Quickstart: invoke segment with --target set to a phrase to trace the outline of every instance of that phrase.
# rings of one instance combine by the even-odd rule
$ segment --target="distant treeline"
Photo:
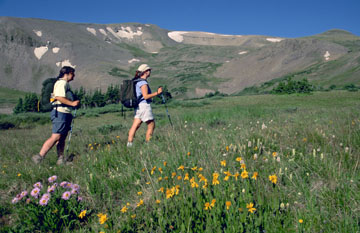
[[[76,99],[80,100],[80,108],[88,108],[103,107],[109,104],[118,104],[120,101],[120,85],[110,85],[105,93],[102,93],[99,89],[92,91],[87,92],[83,87],[74,91],[74,95]],[[25,94],[24,100],[23,98],[19,98],[17,104],[13,110],[15,114],[26,112],[46,112],[42,108],[40,102],[40,98],[36,93]],[[166,101],[171,101],[172,97],[166,86],[165,86],[163,90],[163,94]],[[153,99],[153,103],[158,104],[162,102],[162,98],[158,96]]]

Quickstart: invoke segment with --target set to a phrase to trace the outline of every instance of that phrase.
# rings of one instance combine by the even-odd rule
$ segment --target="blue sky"
[[[318,34],[334,28],[347,30],[360,37],[360,0],[246,0],[223,0],[219,1],[209,0],[133,0],[104,0],[100,1],[82,0],[0,0],[0,16],[26,17],[65,21],[79,23],[92,23],[103,24],[132,22],[154,24],[164,29],[175,31],[200,31],[236,35],[261,35],[285,37],[293,38]]]

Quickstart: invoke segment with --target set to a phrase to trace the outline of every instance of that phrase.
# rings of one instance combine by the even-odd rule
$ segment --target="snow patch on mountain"
[[[134,31],[132,31],[131,27],[123,27],[122,25],[121,29],[116,32],[110,27],[105,28],[117,38],[119,39],[123,38],[132,39],[135,37],[133,36],[140,36],[144,33],[140,30]]]
[[[99,29],[100,33],[101,33],[106,36],[107,36],[107,34],[105,30],[103,29]]]
[[[38,31],[34,30],[33,31],[37,36],[42,37],[42,31]]]
[[[59,52],[60,48],[56,47],[55,46],[52,50],[52,52],[56,54],[57,53]]]
[[[140,60],[138,59],[132,58],[134,59],[129,60],[128,63],[130,64],[134,62],[140,62]]]
[[[184,34],[189,33],[185,31],[173,31],[168,33],[169,38],[170,38],[175,41],[180,43],[183,42],[184,38],[183,37]]]
[[[86,28],[87,30],[88,31],[94,35],[96,36],[96,29],[88,27]]]
[[[278,38],[266,38],[266,40],[272,42],[277,43],[275,42],[280,42],[284,39]]]
[[[237,54],[242,55],[248,53],[248,51],[242,51]]]
[[[324,55],[325,60],[328,61],[330,59],[330,55],[329,51],[326,51],[326,53]]]
[[[77,65],[72,65],[69,59],[59,62],[56,63],[56,66],[61,67],[65,66],[69,66],[75,68],[76,66]]]
[[[34,53],[38,60],[40,60],[43,55],[48,51],[48,47],[46,46],[40,46],[42,47],[38,47],[34,49]]]

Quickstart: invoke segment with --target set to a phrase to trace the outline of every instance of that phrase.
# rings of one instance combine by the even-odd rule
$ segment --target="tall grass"
[[[146,127],[142,126],[137,134],[132,148],[126,148],[127,132],[132,122],[131,112],[127,112],[125,120],[119,113],[110,112],[94,117],[80,117],[75,119],[69,154],[75,154],[73,164],[68,166],[56,166],[56,151],[52,150],[41,165],[33,165],[29,157],[38,152],[43,142],[50,134],[50,124],[38,125],[31,129],[6,130],[0,132],[1,150],[1,179],[0,184],[2,229],[9,231],[19,224],[17,212],[22,207],[10,203],[13,197],[31,184],[55,174],[63,180],[70,180],[82,186],[81,193],[88,213],[87,221],[74,229],[79,232],[166,232],[170,231],[181,232],[358,232],[360,219],[359,208],[359,160],[360,134],[359,93],[341,92],[328,92],[297,96],[245,96],[206,100],[206,104],[196,101],[192,103],[168,105],[174,127],[170,126],[163,106],[154,107],[156,119],[156,130],[151,142],[145,144],[144,139]],[[107,218],[104,224],[99,223],[99,213],[106,214]]]

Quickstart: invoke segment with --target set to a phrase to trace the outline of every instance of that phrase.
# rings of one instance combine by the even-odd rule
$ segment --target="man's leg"
[[[58,165],[63,164],[63,163],[65,160],[64,153],[66,137],[67,137],[67,134],[61,134],[60,138],[57,145],[57,149],[58,159],[57,163]]]
[[[149,142],[151,138],[155,128],[155,122],[154,120],[150,120],[146,122],[147,124],[146,140],[146,142]]]
[[[60,140],[61,136],[60,134],[55,134],[53,133],[50,138],[47,139],[44,143],[40,151],[39,155],[44,158],[50,149]]]

